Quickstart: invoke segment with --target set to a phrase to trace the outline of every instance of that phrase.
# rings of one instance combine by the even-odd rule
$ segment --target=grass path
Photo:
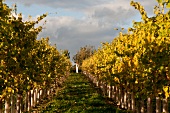
[[[52,101],[46,108],[46,110],[43,110],[42,113],[126,113],[124,110],[124,112],[117,109],[112,106],[114,105],[110,105],[106,103],[105,99],[101,95],[97,93],[97,89],[91,86],[91,83],[83,75],[74,73],[69,76],[67,80],[64,84],[63,88],[59,91],[57,95]]]

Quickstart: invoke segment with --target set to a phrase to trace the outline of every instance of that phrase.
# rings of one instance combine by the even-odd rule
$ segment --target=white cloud
[[[47,22],[46,26],[45,24],[46,30],[45,28],[41,34],[40,32],[40,37],[47,37],[47,36],[51,37],[50,40],[52,44],[56,43],[58,48],[61,49],[68,49],[71,53],[71,57],[77,52],[80,47],[87,45],[93,45],[97,47],[101,44],[99,42],[112,41],[114,37],[118,35],[118,31],[113,30],[113,28],[117,28],[124,27],[127,29],[127,27],[131,25],[133,19],[137,19],[141,18],[139,12],[135,10],[131,5],[130,7],[130,0],[75,0],[22,0],[17,0],[17,2],[21,4],[25,4],[25,6],[38,5],[40,5],[40,8],[51,7],[58,9],[56,8],[61,8],[65,10],[72,11],[80,12],[85,16],[81,18],[77,18],[73,16],[63,16],[51,17],[50,15],[46,18]],[[156,4],[156,0],[135,0],[141,2],[141,4],[145,6],[147,13],[148,11],[151,16],[152,14],[154,5]],[[14,2],[16,1],[14,0],[8,0]]]

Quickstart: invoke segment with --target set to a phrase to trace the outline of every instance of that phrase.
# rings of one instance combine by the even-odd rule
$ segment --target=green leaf
[[[170,3],[167,3],[166,8],[170,8]]]
[[[162,3],[162,0],[156,0],[159,2],[157,3]]]

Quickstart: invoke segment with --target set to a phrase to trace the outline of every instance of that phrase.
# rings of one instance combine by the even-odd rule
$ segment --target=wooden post
[[[121,95],[120,93],[121,97],[120,100],[121,98],[121,108],[124,108],[124,90],[121,88],[120,92],[121,90]]]
[[[144,100],[141,100],[141,113],[145,113],[145,111]]]
[[[113,91],[112,85],[110,85],[109,88],[110,89],[109,92],[110,90],[109,97],[110,98],[112,98],[113,94],[112,90]]]
[[[37,102],[37,89],[38,88],[34,89],[34,108],[36,106]]]
[[[37,94],[37,104],[39,104],[40,98],[40,89],[38,87]]]
[[[78,64],[76,62],[76,73],[78,73]]]
[[[17,94],[17,102],[16,103],[17,113],[21,113],[21,95],[19,94]]]
[[[29,90],[27,93],[28,97],[27,100],[28,98],[27,103],[28,101],[28,106],[27,111],[30,111],[31,107],[31,95]]]
[[[168,99],[163,99],[163,113],[168,113]]]
[[[43,100],[45,96],[45,87],[44,89],[43,87],[42,92],[41,100]]]
[[[104,94],[107,98],[107,83],[104,83]]]
[[[161,99],[158,97],[156,97],[156,113],[161,113]]]
[[[110,87],[111,86],[107,85],[107,97],[110,98]]]
[[[24,107],[25,101],[24,100],[26,95],[24,94],[19,96],[21,96],[20,102],[21,110],[22,113],[24,111]]]
[[[26,112],[28,107],[28,93],[25,94],[25,99],[24,108],[24,112]]]
[[[94,77],[90,76],[90,79],[93,84],[93,78]]]
[[[104,82],[100,81],[100,87],[99,87],[103,92],[103,87],[102,89],[103,85],[103,83]]]
[[[116,100],[116,90],[115,86],[112,86],[112,97],[115,102]]]
[[[3,103],[1,99],[0,102],[0,113],[3,113]]]
[[[105,96],[105,85],[103,81],[102,84],[103,93]]]
[[[127,104],[128,110],[131,110],[131,95],[129,91],[127,93],[127,100],[128,106]]]
[[[109,95],[109,88],[107,84],[108,83],[105,84],[106,90],[106,97],[110,96]]]
[[[40,97],[39,95],[40,99],[39,97],[39,103],[42,99],[43,91],[43,89],[40,89]]]
[[[149,97],[147,100],[147,113],[152,113],[152,99]]]
[[[127,109],[128,108],[127,105],[127,92],[125,88],[124,93],[124,108]]]
[[[47,89],[47,96],[49,100],[50,97],[50,89]]]
[[[104,84],[102,80],[102,91],[104,95]]]
[[[15,101],[14,94],[12,94],[11,97],[11,113],[15,113],[16,112],[15,109]]]
[[[132,111],[135,113],[135,99],[134,92],[132,92],[131,95],[131,103]],[[151,113],[151,112],[150,111],[150,113]]]
[[[42,98],[46,98],[47,96],[47,91],[48,93],[47,88],[44,88],[44,97]]]
[[[118,92],[118,106],[119,104],[121,108],[121,89],[119,87]]]
[[[119,90],[117,86],[116,87],[116,100],[118,106],[119,104]]]
[[[95,78],[95,86],[97,86],[98,82],[97,78]]]
[[[5,99],[5,113],[9,113],[10,111],[10,97],[7,96]]]
[[[103,82],[101,80],[100,84],[100,88],[102,91],[103,93]]]
[[[97,79],[94,77],[94,86],[96,86]]]
[[[98,87],[99,86],[99,82],[97,80],[96,82],[96,86]]]
[[[31,110],[34,104],[33,100],[34,102],[34,90],[31,90]]]
[[[52,86],[51,89],[51,95],[53,99],[54,93],[54,86]]]
[[[140,101],[142,100],[139,99],[134,102],[136,102],[135,105],[136,109],[135,107],[136,111],[136,113],[140,113],[141,112],[141,108],[139,107],[141,107],[140,103],[142,103]]]

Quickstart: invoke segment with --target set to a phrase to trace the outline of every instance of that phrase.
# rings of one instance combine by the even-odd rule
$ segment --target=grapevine
[[[164,13],[163,9],[159,6],[155,7],[155,16],[151,17],[148,17],[146,12],[143,7],[137,2],[131,1],[131,5],[141,13],[142,21],[133,23],[133,27],[128,29],[127,33],[120,32],[119,36],[116,37],[111,43],[107,43],[103,44],[101,48],[90,58],[83,61],[83,70],[92,74],[95,76],[99,76],[98,79],[103,80],[109,84],[115,84],[121,88],[134,93],[136,97],[140,97],[142,98],[159,96],[168,98],[170,94],[167,89],[169,88],[170,84],[169,82],[170,78],[170,46],[170,10]]]
[[[68,58],[65,57],[62,53],[58,51],[56,47],[49,44],[49,38],[44,38],[37,40],[38,35],[42,30],[42,26],[36,27],[35,26],[48,15],[44,14],[39,17],[34,21],[23,21],[21,12],[17,17],[12,14],[12,9],[0,0],[0,29],[1,30],[0,35],[0,86],[1,84],[0,91],[0,98],[1,102],[4,98],[8,98],[12,94],[17,94],[24,95],[28,91],[32,89],[49,87],[49,85],[55,82],[56,78],[59,78],[68,74],[71,64]]]

